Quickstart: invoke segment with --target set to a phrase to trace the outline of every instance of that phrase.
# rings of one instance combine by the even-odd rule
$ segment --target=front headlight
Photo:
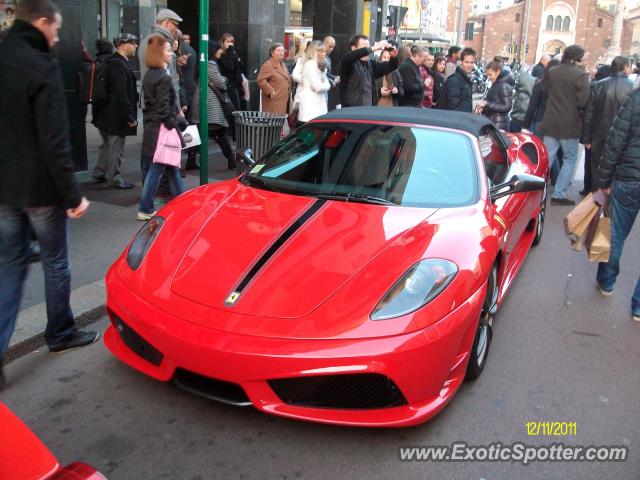
[[[410,268],[393,286],[386,294],[371,314],[371,320],[381,320],[398,317],[412,312],[427,304],[443,291],[459,271],[453,262],[443,259],[427,259],[419,262]]]
[[[134,271],[139,267],[151,246],[161,229],[164,223],[164,218],[156,216],[145,223],[145,224],[139,231],[134,238],[127,252],[127,263]]]

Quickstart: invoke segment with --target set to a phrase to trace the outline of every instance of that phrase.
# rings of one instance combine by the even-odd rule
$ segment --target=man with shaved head
[[[548,54],[543,54],[540,58],[539,62],[535,65],[531,71],[531,75],[536,78],[541,78],[549,61],[551,60],[551,56]]]
[[[332,71],[332,67],[331,54],[335,48],[336,44],[335,38],[331,36],[326,36],[323,40],[324,49],[326,54],[325,61],[327,65],[327,78],[332,88],[337,86],[340,81],[340,77],[333,74]],[[328,92],[325,92],[325,98],[328,102]]]

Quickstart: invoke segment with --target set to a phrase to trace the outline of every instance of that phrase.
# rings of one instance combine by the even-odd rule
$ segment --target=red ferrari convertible
[[[257,163],[248,150],[242,154],[248,172],[238,178],[197,188],[176,198],[145,224],[107,274],[107,305],[111,323],[105,335],[106,345],[117,358],[145,374],[214,399],[291,418],[354,426],[406,426],[424,422],[444,407],[464,380],[477,378],[485,366],[493,332],[493,317],[532,245],[540,241],[544,223],[548,161],[544,145],[534,136],[502,133],[487,119],[477,115],[406,108],[370,108],[341,109],[311,121],[277,144]]]

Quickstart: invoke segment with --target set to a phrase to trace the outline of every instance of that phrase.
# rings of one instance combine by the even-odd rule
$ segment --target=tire
[[[532,243],[532,246],[536,246],[539,244],[543,234],[546,210],[547,196],[546,187],[543,194],[543,198],[540,204],[540,208],[536,219],[535,226],[535,236]]]
[[[498,290],[498,270],[497,265],[494,265],[489,275],[487,282],[487,289],[473,343],[470,353],[465,378],[468,380],[474,380],[478,378],[484,369],[488,355],[493,333],[493,319],[497,304]]]

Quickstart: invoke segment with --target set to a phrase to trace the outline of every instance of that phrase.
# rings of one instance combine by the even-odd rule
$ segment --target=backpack
[[[95,106],[102,106],[108,103],[109,97],[106,81],[106,62],[96,62],[85,65],[83,87],[83,100],[85,104],[91,104]]]

